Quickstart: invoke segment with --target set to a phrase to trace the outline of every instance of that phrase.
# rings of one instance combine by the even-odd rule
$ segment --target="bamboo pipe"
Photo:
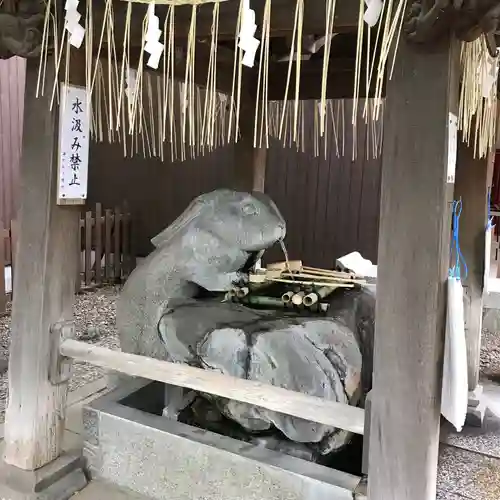
[[[295,278],[314,279],[320,280],[321,279],[327,281],[338,282],[351,283],[362,284],[366,284],[366,280],[362,279],[354,279],[350,278],[346,275],[345,277],[330,276],[324,275],[306,274],[300,273],[294,273],[292,274],[284,272],[280,275],[285,278],[291,277]],[[281,277],[279,276],[274,276],[270,276],[271,279],[275,277]]]
[[[261,296],[247,296],[242,299],[243,303],[251,305],[255,305],[272,307],[276,307],[283,308],[285,305],[281,299],[273,297]]]
[[[239,299],[246,297],[249,293],[250,291],[248,287],[240,287],[242,288],[237,288],[235,289],[236,295],[236,297],[241,298]]]
[[[354,288],[354,283],[335,283],[307,281],[291,280],[287,279],[275,278],[269,278],[266,280],[273,282],[285,283],[294,285],[315,286],[326,287],[330,287],[334,286],[337,288]]]
[[[357,276],[353,273],[350,273],[341,271],[337,271],[324,269],[309,267],[305,266],[300,270],[309,274],[314,274],[324,276],[333,276],[343,278],[347,278],[351,277],[354,278]]]
[[[290,291],[285,293],[284,293],[281,298],[284,304],[290,304],[291,300],[292,302],[292,297],[294,296],[294,292]]]
[[[305,296],[303,302],[306,307],[310,307],[318,302],[319,298],[323,299],[332,293],[336,287],[322,287],[316,291]]]
[[[292,301],[293,305],[298,306],[302,306],[305,293],[306,292],[300,291],[292,296]]]

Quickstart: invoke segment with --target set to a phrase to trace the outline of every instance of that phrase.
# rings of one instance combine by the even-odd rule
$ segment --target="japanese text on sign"
[[[60,108],[59,137],[59,163],[58,200],[85,200],[87,196],[88,162],[89,148],[89,122],[86,89],[69,85],[62,84],[62,103]]]

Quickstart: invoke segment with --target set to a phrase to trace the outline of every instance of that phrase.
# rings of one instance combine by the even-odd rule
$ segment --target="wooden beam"
[[[480,348],[481,340],[485,265],[490,264],[485,262],[485,232],[488,211],[487,202],[487,193],[492,181],[493,156],[487,159],[480,159],[474,158],[473,147],[469,147],[460,140],[458,151],[455,191],[455,199],[462,198],[463,208],[460,220],[460,246],[468,268],[468,275],[462,279],[466,299],[465,304],[467,352],[469,389],[471,392],[475,389],[479,381]]]
[[[21,208],[19,216],[19,233],[14,280],[14,293],[9,369],[9,398],[5,426],[5,462],[26,470],[36,469],[57,458],[61,450],[67,389],[67,384],[52,386],[48,379],[51,342],[49,329],[54,322],[71,318],[79,253],[78,247],[79,207],[60,207],[56,205],[58,120],[57,110],[49,111],[50,91],[40,98],[35,97],[38,69],[38,61],[29,59],[27,63],[23,145],[21,165]],[[51,59],[47,64],[48,80],[54,79],[54,63]]]
[[[454,186],[447,183],[450,133],[448,126],[450,112],[458,113],[458,83],[459,47],[456,41],[446,40],[431,53],[420,53],[402,38],[392,79],[388,83],[386,100],[382,175],[374,359],[374,381],[370,438],[368,499],[373,500],[435,500],[439,438],[442,362],[445,319],[446,284],[448,270],[450,237],[450,212]]]
[[[364,411],[359,408],[286,389],[252,380],[241,379],[209,370],[205,370],[178,363],[169,362],[113,350],[70,339],[63,342],[60,349],[61,354],[70,358],[117,371],[132,376],[136,376],[158,381],[243,402],[322,424],[347,430],[357,434],[363,434],[364,424]]]
[[[295,0],[273,0],[271,12],[271,30],[275,33],[292,31],[294,26],[295,6]],[[303,30],[303,34],[325,34],[325,0],[308,0],[305,5]],[[334,31],[350,31],[358,25],[359,3],[351,0],[338,0],[336,10],[334,26]],[[219,28],[219,37],[235,37],[240,0],[228,0],[220,3]],[[213,2],[197,6],[196,36],[200,38],[209,37],[212,31],[212,24]],[[131,35],[131,41],[133,45],[140,45],[142,37],[143,22],[147,9],[147,4],[134,2],[132,10]],[[189,31],[192,7],[188,5],[175,7],[175,37],[187,38]],[[123,39],[127,8],[127,1],[113,2],[115,39],[120,43]],[[103,25],[105,8],[105,3],[100,0],[93,0],[93,9],[94,35],[98,44],[100,33],[99,27]],[[259,30],[262,24],[265,0],[253,0],[251,6],[256,14],[256,23]],[[160,17],[160,25],[162,28],[168,9],[165,5],[156,5],[155,13]]]

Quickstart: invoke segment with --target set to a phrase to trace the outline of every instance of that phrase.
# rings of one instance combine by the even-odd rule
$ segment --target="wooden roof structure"
[[[4,57],[14,53],[40,57],[37,93],[52,92],[51,105],[58,96],[59,81],[70,81],[86,86],[88,94],[93,95],[93,112],[110,117],[106,126],[123,143],[127,134],[143,133],[142,120],[150,103],[162,111],[149,119],[162,123],[162,141],[153,149],[160,151],[168,135],[169,121],[181,122],[182,141],[192,147],[195,142],[213,150],[215,124],[223,120],[227,142],[239,141],[241,111],[254,117],[253,144],[260,147],[268,144],[269,101],[284,101],[288,104],[281,111],[279,138],[283,140],[285,115],[290,111],[295,141],[301,125],[299,100],[317,99],[320,135],[331,120],[327,99],[375,97],[371,112],[363,105],[363,119],[379,120],[387,75],[391,76],[401,34],[426,50],[451,27],[461,41],[474,42],[462,62],[464,97],[461,101],[460,130],[466,130],[467,140],[476,143],[476,153],[483,158],[494,144],[496,114],[487,111],[496,99],[496,72],[491,76],[488,90],[484,93],[484,77],[476,77],[498,66],[488,54],[495,55],[496,2],[470,0],[457,9],[451,4],[442,8],[440,2],[399,0],[374,1],[310,0],[255,0],[250,3],[238,0],[117,0],[69,2],[79,20],[68,22],[68,12],[55,0],[11,0],[3,3],[0,23],[17,25],[17,41],[5,36]],[[245,62],[241,34],[245,8],[254,15],[258,48],[251,68]],[[147,43],[151,15],[157,22],[158,60],[150,64]],[[56,75],[54,81],[45,82],[48,53],[55,53]],[[126,97],[130,71],[134,73],[133,98]],[[359,105],[355,104],[351,121],[356,126]],[[76,25],[84,35],[76,38],[71,31]],[[178,100],[176,92],[182,94],[176,114],[174,109]],[[226,95],[227,104],[220,104],[220,95]],[[483,102],[483,94],[488,97],[486,107]],[[153,85],[146,78],[157,78]]]

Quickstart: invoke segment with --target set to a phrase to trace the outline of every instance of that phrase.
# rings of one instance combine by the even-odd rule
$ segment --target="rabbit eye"
[[[255,205],[250,203],[245,205],[242,208],[242,210],[245,215],[253,215],[257,214],[257,209]]]

